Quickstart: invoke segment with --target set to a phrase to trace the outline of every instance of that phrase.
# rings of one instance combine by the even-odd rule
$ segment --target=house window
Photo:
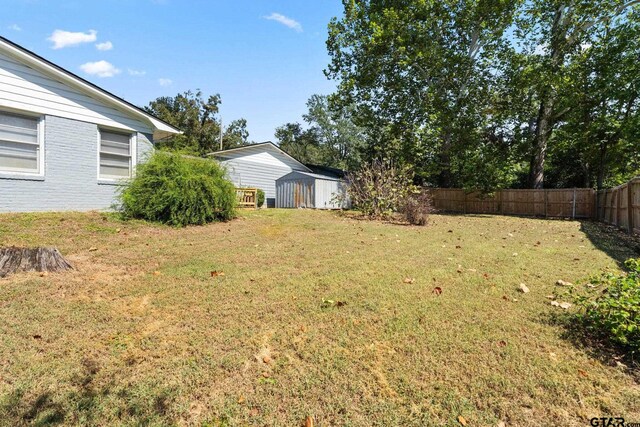
[[[0,172],[10,172],[39,174],[41,170],[41,140],[39,137],[39,124],[41,120],[36,118],[21,116],[0,112]]]
[[[99,141],[99,178],[112,179],[128,178],[132,176],[133,139],[132,135],[111,132],[101,130]]]

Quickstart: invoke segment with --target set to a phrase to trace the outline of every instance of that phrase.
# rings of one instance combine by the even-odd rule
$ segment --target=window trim
[[[9,111],[4,110],[0,110],[0,114],[4,114],[22,117],[26,119],[33,119],[37,120],[36,132],[37,144],[31,144],[33,145],[37,145],[37,170],[17,169],[4,169],[0,168],[0,178],[38,177],[42,178],[45,174],[45,151],[44,147],[45,133],[45,116],[32,114]],[[26,146],[29,143],[25,143]]]
[[[99,182],[112,183],[117,183],[134,177],[137,163],[137,131],[129,132],[119,129],[110,130],[112,129],[97,127],[97,178]],[[129,145],[130,151],[129,155],[130,159],[130,173],[128,177],[124,177],[111,175],[102,175],[100,171],[101,153],[102,155],[101,146],[101,140],[102,132],[108,132],[123,135],[129,135]]]

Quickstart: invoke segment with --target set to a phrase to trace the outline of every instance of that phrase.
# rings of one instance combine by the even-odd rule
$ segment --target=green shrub
[[[122,212],[125,217],[137,218],[160,222],[176,226],[184,226],[192,224],[203,224],[215,221],[225,221],[233,218],[235,214],[236,196],[234,185],[225,178],[225,172],[215,161],[184,156],[157,151],[144,163],[137,167],[136,176],[123,189],[120,194]]]
[[[640,351],[640,259],[628,259],[625,264],[629,271],[625,274],[605,273],[599,276],[592,278],[585,288],[584,292],[573,291],[574,301],[580,309],[576,315],[576,320],[585,327],[588,333],[608,341],[634,353]]]
[[[257,189],[257,205],[259,208],[262,207],[265,201],[265,192],[261,189]]]

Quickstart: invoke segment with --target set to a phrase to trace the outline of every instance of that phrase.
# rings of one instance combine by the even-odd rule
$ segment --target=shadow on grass
[[[593,221],[581,221],[581,229],[593,244],[599,249],[604,252],[618,263],[619,267],[624,268],[624,263],[627,259],[640,257],[640,236],[632,236],[625,232],[613,226]]]
[[[553,312],[542,315],[541,321],[546,324],[558,327],[562,329],[561,338],[568,341],[577,348],[604,365],[617,368],[634,379],[635,382],[640,384],[640,355],[634,354],[619,346],[608,341],[605,337],[596,335],[590,331],[588,326],[584,324],[569,312]]]
[[[130,422],[135,425],[152,425],[168,423],[173,425],[174,421],[169,413],[175,396],[166,390],[137,392],[135,388],[129,387],[116,390],[109,386],[97,388],[93,385],[94,377],[100,369],[96,362],[86,359],[82,361],[84,372],[71,380],[76,389],[62,396],[56,396],[48,391],[35,396],[27,394],[23,388],[18,388],[0,397],[0,420],[10,421],[13,425],[49,426],[73,424],[94,425],[103,416],[105,402],[116,399],[120,404],[114,410],[122,424]]]

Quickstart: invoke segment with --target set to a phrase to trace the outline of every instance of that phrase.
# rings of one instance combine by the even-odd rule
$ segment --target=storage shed
[[[346,184],[344,180],[335,177],[299,171],[294,171],[276,180],[276,207],[281,208],[301,208],[334,209],[348,208],[350,204],[346,198]],[[341,204],[336,200],[336,196],[343,196],[344,200]]]

